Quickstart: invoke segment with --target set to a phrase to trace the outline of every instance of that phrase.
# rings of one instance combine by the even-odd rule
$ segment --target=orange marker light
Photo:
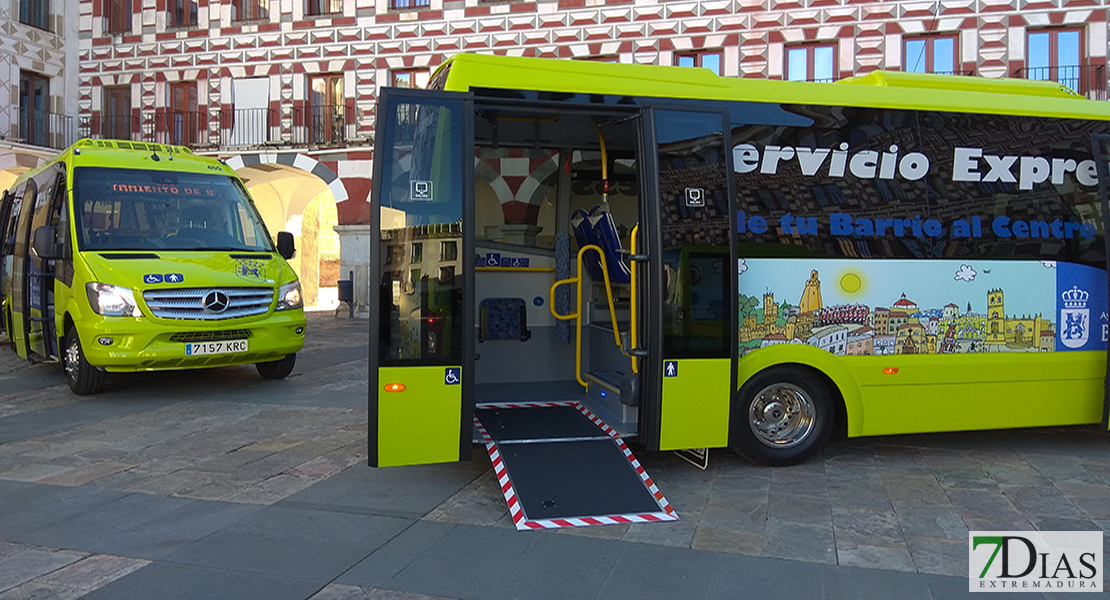
[[[391,383],[384,386],[384,390],[387,392],[401,392],[405,391],[406,387],[403,383]]]
[[[883,373],[889,375],[894,375],[899,373],[900,369],[897,367],[886,367],[888,368],[884,368]]]

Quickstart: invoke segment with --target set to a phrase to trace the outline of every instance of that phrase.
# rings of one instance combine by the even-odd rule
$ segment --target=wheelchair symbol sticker
[[[414,201],[433,201],[433,194],[432,181],[428,180],[412,180],[410,183],[410,198]]]
[[[459,385],[461,382],[461,368],[457,367],[450,367],[445,369],[445,385]]]

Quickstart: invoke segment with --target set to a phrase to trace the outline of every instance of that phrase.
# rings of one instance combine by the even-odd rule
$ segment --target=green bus
[[[572,402],[649,451],[729,448],[761,464],[796,464],[817,454],[835,429],[857,436],[1107,423],[1107,305],[1104,137],[1110,134],[1110,103],[1089,101],[1054,82],[879,72],[830,84],[717,77],[701,69],[459,54],[437,69],[428,90],[382,89],[376,115],[371,246],[370,462],[374,467],[465,460],[490,424],[473,420],[482,407]],[[529,425],[542,437],[544,422]]]

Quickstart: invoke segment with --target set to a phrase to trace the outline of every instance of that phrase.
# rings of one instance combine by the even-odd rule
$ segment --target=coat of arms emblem
[[[1089,312],[1087,305],[1089,298],[1089,293],[1073,285],[1073,288],[1061,294],[1063,305],[1060,316],[1060,339],[1064,346],[1074,349],[1083,347],[1087,342],[1089,337],[1090,321]]]

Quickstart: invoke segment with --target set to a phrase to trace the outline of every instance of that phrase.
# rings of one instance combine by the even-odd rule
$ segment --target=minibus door
[[[0,330],[11,340],[11,334],[8,330],[7,316],[9,308],[7,296],[10,292],[10,275],[13,258],[11,254],[11,236],[14,231],[14,225],[11,221],[15,196],[11,190],[6,190],[0,198]]]
[[[67,221],[63,221],[60,217],[66,196],[65,177],[60,168],[55,168],[36,177],[40,182],[32,205],[29,200],[24,202],[24,206],[33,209],[28,230],[29,245],[28,246],[25,297],[27,301],[24,323],[28,347],[31,353],[49,359],[58,359],[57,336],[55,330],[55,287],[57,267],[63,263],[61,248],[68,245],[58,241],[68,239]]]
[[[379,96],[373,164],[369,284],[370,293],[369,462],[373,467],[460,461],[471,458],[473,423],[473,373],[475,333],[474,302],[474,183],[473,100],[470,94],[385,88]]]
[[[651,356],[641,361],[642,403],[639,429],[642,442],[653,450],[697,449],[727,446],[730,403],[735,388],[737,279],[737,259],[730,227],[736,211],[731,172],[731,147],[728,111],[707,105],[704,109],[681,104],[651,103],[644,109],[642,186],[645,190],[644,223],[649,258],[644,269],[648,272],[646,329]]]
[[[1107,227],[1107,223],[1110,218],[1110,200],[1107,195],[1110,191],[1110,150],[1110,134],[1092,134],[1092,149],[1097,167],[1100,198],[1103,220],[1101,228],[1104,240],[1108,271],[1110,271],[1110,232]],[[1102,425],[1104,429],[1110,430],[1110,350],[1107,350],[1107,372],[1104,387],[1104,402],[1102,420]],[[1110,298],[1110,276],[1108,282],[1107,297]]]

